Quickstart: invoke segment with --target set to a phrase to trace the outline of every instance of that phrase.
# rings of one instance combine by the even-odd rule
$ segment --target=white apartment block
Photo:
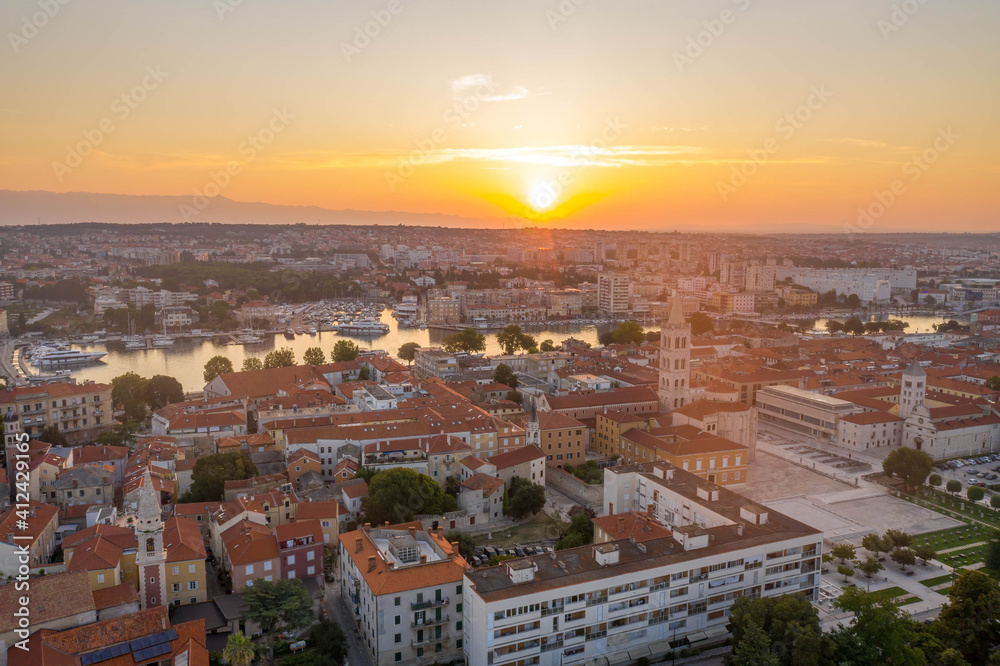
[[[602,312],[610,314],[618,314],[627,313],[629,308],[630,282],[628,275],[617,273],[602,273],[598,278],[598,307]]]
[[[445,541],[442,528],[434,533],[425,532],[418,522],[390,527],[372,528],[368,526],[339,536],[339,560],[342,596],[351,612],[369,655],[376,666],[448,663],[461,658],[464,647],[463,574],[469,565],[458,552],[457,545]]]
[[[763,597],[798,593],[813,601],[818,598],[823,533],[664,462],[605,469],[605,508],[609,511],[647,510],[672,531],[672,536],[637,543],[632,540],[614,541],[504,562],[500,565],[465,573],[465,663],[498,666],[631,663],[643,656],[658,658],[673,649],[719,643],[728,635],[727,622],[732,604],[738,596]]]

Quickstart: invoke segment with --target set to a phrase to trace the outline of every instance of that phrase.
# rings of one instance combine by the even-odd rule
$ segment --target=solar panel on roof
[[[172,650],[169,642],[162,642],[142,649],[133,653],[133,658],[136,663],[140,663],[168,653]]]

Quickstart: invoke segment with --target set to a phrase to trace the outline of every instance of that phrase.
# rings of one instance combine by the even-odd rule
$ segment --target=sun
[[[532,184],[529,191],[528,198],[528,203],[531,208],[539,213],[543,213],[553,210],[557,204],[560,193],[558,185],[552,182],[546,181],[540,181]]]

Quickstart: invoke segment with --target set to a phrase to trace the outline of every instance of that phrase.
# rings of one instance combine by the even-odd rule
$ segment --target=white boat
[[[130,335],[122,338],[126,349],[145,349],[147,346],[146,340],[143,336],[137,335]]]
[[[106,352],[85,352],[78,350],[51,350],[32,357],[32,362],[36,367],[43,368],[61,367],[73,365],[79,365],[96,362],[106,356]]]
[[[338,333],[345,334],[368,335],[382,335],[389,332],[389,326],[373,319],[358,319],[352,323],[339,325],[336,329]]]
[[[161,348],[174,346],[175,339],[171,337],[163,335],[160,335],[153,338],[151,346]]]
[[[256,344],[263,342],[263,339],[255,334],[251,333],[243,334],[236,338],[236,342],[243,345]]]
[[[310,326],[307,330],[308,334],[311,335],[316,335],[317,333],[317,328],[314,326]]]

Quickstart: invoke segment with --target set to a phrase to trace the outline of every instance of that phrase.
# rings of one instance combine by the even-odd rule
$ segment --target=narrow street
[[[338,580],[328,585],[325,597],[326,606],[330,618],[342,627],[347,638],[349,646],[349,654],[347,662],[350,666],[373,666],[364,643],[357,628],[357,624],[342,597]]]

